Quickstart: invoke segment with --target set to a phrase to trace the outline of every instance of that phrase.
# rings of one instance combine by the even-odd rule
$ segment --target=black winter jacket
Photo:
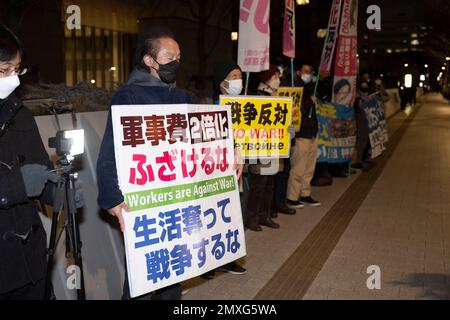
[[[301,108],[301,120],[300,131],[296,135],[297,138],[301,138],[312,139],[316,137],[318,132],[318,124],[315,105],[311,99],[314,91],[314,82],[306,84],[300,79],[300,87],[304,88],[302,99]]]
[[[0,101],[0,129],[0,151],[0,294],[9,292],[31,283],[35,283],[44,278],[46,269],[46,235],[42,225],[34,199],[28,199],[20,169],[21,165],[36,163],[46,165],[51,169],[52,165],[44,147],[35,121],[31,112],[15,97],[11,96],[6,99]],[[48,203],[51,202],[54,184],[48,183],[41,199]],[[14,234],[25,235],[31,231],[28,241],[23,241]]]

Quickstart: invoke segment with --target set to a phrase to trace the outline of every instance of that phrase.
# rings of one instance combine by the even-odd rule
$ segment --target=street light
[[[424,67],[427,68],[429,67],[428,64],[425,64]]]
[[[412,87],[412,83],[413,77],[412,79],[412,74],[406,74],[405,77],[404,84],[405,82],[405,86],[406,88],[410,88]]]
[[[409,66],[407,62],[406,64],[405,62],[404,67],[408,67]]]
[[[446,61],[450,61],[450,57],[446,57]]]

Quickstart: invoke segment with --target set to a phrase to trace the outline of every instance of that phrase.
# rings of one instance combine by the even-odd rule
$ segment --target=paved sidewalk
[[[363,203],[333,252],[305,296],[304,299],[450,299],[450,231],[450,134],[450,105],[433,95],[427,99],[412,123],[380,177]],[[366,283],[368,277],[367,266],[378,265],[381,271],[381,290],[368,290]]]
[[[331,254],[303,298],[308,299],[355,299],[450,298],[449,286],[450,282],[450,263],[446,263],[450,250],[450,235],[445,232],[450,225],[450,196],[450,144],[441,142],[450,141],[450,105],[446,105],[434,95],[421,108],[400,142],[397,148],[370,192],[361,205]],[[282,225],[279,230],[266,229],[261,234],[246,230],[247,251],[249,255],[239,262],[249,270],[244,276],[218,273],[213,281],[196,278],[185,282],[184,286],[191,289],[183,299],[253,299],[265,286],[320,222],[331,208],[359,176],[358,174],[346,179],[335,179],[332,187],[313,188],[313,196],[322,202],[322,207],[302,209],[294,216],[280,215],[277,221]],[[366,282],[370,275],[365,272],[370,264],[381,267],[381,290],[367,290]],[[388,122],[390,136],[400,127],[406,117],[405,113],[400,113]]]

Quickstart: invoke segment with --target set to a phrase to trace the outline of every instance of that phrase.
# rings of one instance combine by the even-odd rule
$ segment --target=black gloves
[[[37,197],[41,195],[48,181],[55,183],[57,183],[60,177],[57,173],[49,170],[46,166],[38,164],[28,164],[21,167],[21,171],[26,191],[27,196],[30,198]],[[75,204],[76,208],[80,208],[84,206],[84,197],[82,189],[82,181],[79,179],[75,179],[74,185],[75,193]]]
[[[59,177],[56,173],[49,170],[46,166],[39,164],[28,164],[21,167],[21,171],[26,191],[28,198],[37,197],[41,195],[48,181],[51,181],[55,183],[58,181]]]

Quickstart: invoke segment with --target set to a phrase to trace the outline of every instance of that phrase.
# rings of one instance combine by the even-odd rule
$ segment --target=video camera
[[[84,129],[77,129],[75,130],[65,130],[56,132],[56,137],[49,138],[48,143],[49,147],[56,149],[56,155],[63,157],[59,162],[63,165],[68,165],[74,160],[75,156],[80,155],[84,153]]]

